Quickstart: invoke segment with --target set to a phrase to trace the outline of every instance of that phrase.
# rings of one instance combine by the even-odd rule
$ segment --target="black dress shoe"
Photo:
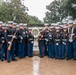
[[[12,59],[12,61],[18,61],[16,59]]]
[[[20,57],[18,58],[22,59],[22,57]]]
[[[57,59],[59,58],[54,58]]]
[[[10,63],[10,61],[8,61],[6,62]]]
[[[0,60],[3,61],[5,60]]]
[[[29,56],[30,58],[34,56]]]
[[[45,56],[40,56],[40,58],[43,58]]]
[[[66,60],[69,60],[69,58],[66,58]]]
[[[51,58],[49,55],[48,58]]]
[[[27,56],[22,57],[25,58]]]

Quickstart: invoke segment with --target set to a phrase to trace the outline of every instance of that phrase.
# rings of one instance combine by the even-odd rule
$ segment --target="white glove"
[[[75,34],[72,34],[73,37]]]
[[[20,37],[21,41],[23,38],[24,37]]]
[[[52,35],[50,35],[48,36],[52,37]]]
[[[4,37],[1,38],[4,39]]]
[[[34,41],[31,41],[31,43],[34,43]]]
[[[25,32],[22,33],[25,34]]]
[[[32,40],[34,39],[29,39]]]
[[[28,33],[27,30],[26,33]]]
[[[9,45],[11,45],[11,42],[8,42]]]
[[[27,36],[28,38],[28,35]]]
[[[16,36],[13,36],[13,38],[16,38]]]
[[[69,39],[69,42],[73,42],[73,40]]]
[[[60,44],[56,43],[57,46]]]
[[[64,46],[65,45],[67,44],[63,42]]]
[[[4,40],[1,42],[4,43]]]
[[[45,41],[48,41],[48,39],[45,39]]]

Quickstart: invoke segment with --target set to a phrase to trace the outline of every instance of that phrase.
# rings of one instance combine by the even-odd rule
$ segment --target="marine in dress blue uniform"
[[[45,55],[48,55],[48,49],[47,42],[48,44],[48,39],[49,27],[48,28],[49,24],[46,23],[44,24],[45,28],[43,31],[43,33],[45,40]]]
[[[41,58],[45,56],[45,39],[43,33],[42,28],[39,28],[39,31],[40,33],[38,37],[38,41],[39,51],[39,57]]]
[[[18,31],[17,32],[17,38],[18,50],[18,57],[21,59],[25,57],[25,53],[24,55],[25,51],[25,38],[26,36],[24,30],[23,24],[21,23]]]
[[[28,31],[27,24],[23,24],[24,26],[25,36],[26,34],[25,41],[25,50],[24,55],[27,56],[28,56]]]
[[[12,37],[14,38],[12,39],[14,39],[12,43],[11,51],[12,55],[12,60],[15,60],[16,62],[16,57],[15,53],[16,49],[16,42],[17,38],[16,35]],[[17,23],[13,23],[12,30],[13,28],[13,36],[14,34],[15,32],[17,35],[17,30],[16,27]]]
[[[28,55],[29,57],[33,57],[33,47],[34,41],[34,37],[31,31],[33,30],[30,28],[29,27],[28,39]]]
[[[55,27],[51,26],[48,28],[50,28],[50,32],[48,34],[48,45],[47,43],[48,47],[48,57],[50,58],[54,58],[55,53],[54,50],[54,40],[53,36],[54,38],[53,33],[53,28]]]
[[[61,50],[63,51],[61,52],[61,57],[63,60],[65,57],[66,56],[66,59],[68,59],[69,57],[68,56],[69,56],[69,49],[68,48],[69,46],[68,44],[69,44],[69,37],[68,37],[68,32],[67,32],[68,27],[67,26],[63,26],[63,30],[62,30],[62,49]],[[65,54],[66,54],[66,55]]]
[[[56,31],[54,34],[54,42],[55,54],[55,58],[57,59],[61,59],[61,36],[60,27],[55,27]]]
[[[75,30],[73,24],[73,20],[69,20],[68,23],[69,27],[68,28],[69,40],[69,58],[67,59],[71,59],[73,56],[73,43],[75,32]]]
[[[13,43],[11,43],[11,39],[13,38],[14,40],[16,36],[14,36],[15,31],[14,30],[12,27],[13,27],[13,21],[8,21],[9,28],[8,26],[7,31],[7,40],[8,46],[12,44],[13,45]],[[11,50],[7,50],[7,62],[9,63],[10,62],[10,58],[12,58],[13,61],[16,61],[14,53],[14,46],[12,50],[12,46],[11,49]]]
[[[76,59],[76,19],[73,24],[74,24],[74,33],[73,44],[73,51],[74,49],[73,53],[73,57],[75,61]]]
[[[5,55],[4,57],[5,54],[5,50],[4,52],[5,48],[5,43],[4,45],[5,41],[5,31],[2,27],[3,23],[4,22],[0,21],[0,53],[1,53],[0,57],[1,61],[5,61],[4,60]]]

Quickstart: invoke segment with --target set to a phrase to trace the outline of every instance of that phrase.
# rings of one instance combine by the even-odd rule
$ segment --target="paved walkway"
[[[16,62],[7,63],[6,61],[2,62],[0,60],[0,75],[76,75],[76,61],[72,60],[67,61],[65,60],[58,60],[45,57],[44,58],[40,58],[37,56],[32,57],[34,58],[29,58],[27,57],[23,59],[18,59],[18,61]]]

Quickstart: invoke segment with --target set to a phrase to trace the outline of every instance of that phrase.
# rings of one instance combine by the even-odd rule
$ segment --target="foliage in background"
[[[28,18],[29,22],[27,23],[32,24],[43,24],[41,20],[37,19],[39,18],[35,16],[32,16],[28,15]]]
[[[36,23],[41,23],[41,22],[37,17],[33,16],[29,16],[27,12],[28,10],[28,9],[23,3],[22,5],[22,0],[9,0],[3,1],[5,0],[0,0],[0,20],[4,22],[6,22],[10,20],[12,20],[17,23],[33,23],[31,24]]]
[[[68,13],[68,15],[72,16],[74,20],[75,18],[76,20],[76,0],[68,0],[66,7],[66,13]]]
[[[49,23],[53,23],[54,21],[54,23],[59,21],[59,22],[63,20],[63,19],[69,17],[67,16],[72,16],[73,19],[75,19],[76,17],[75,13],[76,15],[76,0],[54,0],[53,2],[46,6],[46,9],[49,10],[45,13],[44,22]]]

